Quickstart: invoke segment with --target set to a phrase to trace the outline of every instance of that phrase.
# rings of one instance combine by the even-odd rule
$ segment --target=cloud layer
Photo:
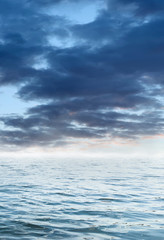
[[[24,101],[38,100],[38,105],[27,110],[23,116],[17,114],[13,116],[0,116],[3,126],[0,131],[0,141],[2,145],[37,146],[44,145],[55,146],[67,144],[80,138],[87,139],[97,138],[109,139],[109,143],[115,138],[137,139],[146,136],[159,134],[164,132],[163,104],[164,82],[164,72],[163,68],[164,56],[164,6],[163,1],[158,0],[144,1],[136,0],[132,1],[128,0],[106,1],[99,0],[95,4],[101,3],[102,8],[97,10],[95,19],[91,22],[73,21],[60,14],[53,13],[52,9],[62,1],[26,0],[1,0],[0,5],[1,14],[0,23],[1,34],[0,39],[0,86],[13,85],[18,87],[18,97]],[[87,8],[88,1],[75,1],[71,0],[76,4]],[[63,1],[69,5],[72,1]],[[84,15],[84,20],[88,17]]]

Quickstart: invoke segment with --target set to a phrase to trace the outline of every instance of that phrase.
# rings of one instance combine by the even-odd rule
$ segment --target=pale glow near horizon
[[[90,139],[90,143],[93,145],[89,144],[87,148],[83,145],[75,144],[71,146],[67,146],[55,148],[45,147],[33,147],[27,148],[8,151],[0,151],[0,158],[6,157],[13,158],[31,158],[31,157],[44,159],[53,158],[54,160],[58,158],[73,158],[77,159],[90,158],[95,158],[99,159],[108,158],[136,158],[142,157],[147,158],[163,158],[164,156],[163,145],[164,147],[164,137],[157,137],[155,138],[147,138],[143,139],[138,142],[133,142],[124,144],[120,142],[103,143],[103,144],[98,143],[94,145]]]

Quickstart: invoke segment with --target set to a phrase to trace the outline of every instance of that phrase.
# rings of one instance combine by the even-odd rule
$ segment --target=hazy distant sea
[[[9,159],[0,159],[0,240],[7,240],[13,239],[28,240],[59,239],[80,240],[118,239],[125,240],[164,240],[164,161],[160,160],[140,159],[104,159],[106,160],[87,159],[81,160],[75,159]]]

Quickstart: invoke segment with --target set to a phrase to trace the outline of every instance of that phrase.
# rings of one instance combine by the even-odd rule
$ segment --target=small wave
[[[106,202],[106,201],[109,202],[107,201],[112,202],[122,202],[124,201],[120,199],[110,198],[99,198],[98,200]]]
[[[104,231],[100,228],[102,227],[90,226],[91,227],[83,228],[73,228],[68,230],[74,232],[89,233],[95,233],[104,234],[108,233]]]
[[[59,192],[57,192],[53,194],[64,196],[73,197],[74,197],[74,195],[67,193]]]

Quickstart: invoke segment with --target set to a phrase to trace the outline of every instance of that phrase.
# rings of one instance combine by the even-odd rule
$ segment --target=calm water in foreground
[[[120,159],[114,160],[110,159],[101,160],[87,159],[83,160],[73,159],[67,159],[63,160],[59,159],[48,160],[30,159],[0,159],[0,240],[18,239],[25,240],[61,239],[78,240],[120,239],[125,240],[164,240],[164,161],[160,160],[137,159],[135,160]]]

